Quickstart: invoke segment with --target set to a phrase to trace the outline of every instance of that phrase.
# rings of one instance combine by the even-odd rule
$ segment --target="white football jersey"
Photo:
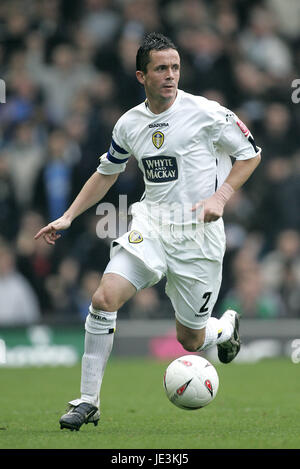
[[[234,113],[213,101],[178,90],[177,97],[170,108],[159,114],[152,113],[148,106],[146,101],[126,112],[118,121],[113,130],[112,141],[109,151],[100,158],[100,164],[97,170],[103,174],[112,174],[124,171],[129,157],[135,157],[144,176],[145,190],[142,205],[146,204],[147,208],[152,205],[169,207],[175,204],[180,206],[191,207],[196,203],[210,196],[220,187],[227,177],[232,167],[231,156],[237,160],[245,160],[256,156],[260,150],[256,145],[250,132]]]

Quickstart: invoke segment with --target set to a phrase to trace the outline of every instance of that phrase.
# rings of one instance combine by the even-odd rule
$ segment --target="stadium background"
[[[263,152],[262,163],[250,180],[228,203],[224,218],[227,236],[227,251],[224,262],[223,283],[215,313],[218,317],[228,304],[240,311],[243,317],[245,345],[244,359],[257,359],[261,356],[292,353],[292,340],[300,337],[300,210],[300,142],[299,138],[300,106],[293,97],[292,81],[300,77],[300,4],[295,0],[233,0],[227,1],[173,0],[40,0],[2,1],[0,7],[0,77],[6,83],[6,103],[0,105],[0,346],[6,352],[8,365],[72,363],[80,358],[84,321],[91,298],[109,258],[109,239],[97,238],[96,229],[100,218],[94,207],[75,221],[54,248],[32,239],[40,227],[61,215],[98,164],[98,157],[109,148],[112,128],[121,114],[144,99],[143,90],[135,79],[135,54],[145,32],[158,31],[169,35],[179,47],[182,61],[181,89],[216,100],[236,112],[251,130]],[[178,355],[180,351],[174,337],[172,308],[164,293],[164,281],[157,286],[140,292],[118,313],[119,327],[113,353],[128,354],[148,353],[164,357]],[[143,191],[143,182],[133,159],[104,200],[118,207],[120,194],[127,194],[128,206],[139,198]]]

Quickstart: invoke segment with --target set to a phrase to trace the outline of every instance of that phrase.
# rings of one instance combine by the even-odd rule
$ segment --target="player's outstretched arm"
[[[45,241],[49,244],[50,244],[54,245],[57,239],[58,239],[62,236],[56,231],[59,231],[67,229],[71,225],[71,221],[64,215],[63,216],[50,223],[46,226],[41,229],[35,236],[34,239],[36,240],[42,237],[43,237]]]
[[[233,166],[226,180],[222,185],[212,196],[205,200],[197,203],[192,210],[194,211],[202,207],[200,215],[200,220],[207,222],[212,222],[223,216],[224,208],[227,202],[234,193],[237,190],[246,182],[259,164],[261,160],[261,156],[260,153],[253,158],[245,160],[236,161]]]
[[[57,239],[58,239],[62,236],[57,232],[69,228],[73,220],[85,211],[101,200],[118,178],[118,174],[106,175],[100,174],[99,172],[95,172],[87,181],[67,211],[59,218],[53,221],[43,228],[35,235],[34,240],[43,237],[48,244],[54,245]]]

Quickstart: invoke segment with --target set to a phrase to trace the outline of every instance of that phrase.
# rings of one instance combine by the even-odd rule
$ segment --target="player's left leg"
[[[178,319],[176,319],[176,331],[177,339],[186,351],[192,352],[196,352],[204,343],[205,339],[205,327],[200,329],[196,329],[190,328],[180,323]]]
[[[185,350],[192,352],[203,351],[216,345],[218,348],[218,356],[221,362],[228,363],[232,361],[238,353],[240,349],[239,326],[239,316],[235,311],[231,310],[226,311],[220,319],[212,316],[213,309],[218,295],[220,282],[217,273],[218,267],[211,264],[205,268],[207,283],[203,281],[196,282],[184,276],[168,276],[167,291],[175,310],[177,339],[182,345]],[[215,270],[215,276],[211,274]]]
[[[196,329],[190,328],[182,324],[176,319],[177,340],[181,343],[184,349],[191,352],[203,351],[215,345],[218,345],[218,355],[220,360],[224,363],[228,363],[233,360],[239,351],[240,345],[238,330],[239,318],[236,312],[229,309],[220,319],[213,317],[209,317],[205,326],[200,329]],[[222,347],[220,354],[219,347]]]
[[[218,357],[220,361],[224,363],[228,363],[232,361],[240,351],[241,343],[239,332],[239,327],[240,315],[236,311],[232,310],[228,310],[224,312],[220,320],[227,320],[231,323],[233,327],[233,331],[230,337],[227,341],[223,340],[218,343]]]
[[[222,220],[205,226],[205,235],[202,245],[195,249],[186,250],[183,257],[180,251],[188,244],[181,243],[177,246],[173,244],[173,249],[168,257],[169,265],[169,270],[167,274],[167,281],[166,291],[174,307],[176,319],[177,339],[188,352],[202,351],[215,345],[218,345],[218,356],[221,362],[228,363],[234,359],[240,349],[239,328],[239,316],[235,311],[227,310],[220,319],[211,316],[219,293],[222,279],[222,265],[225,241]]]
[[[209,267],[205,266],[205,262],[201,262],[205,273],[206,280],[196,281],[183,275],[168,275],[168,279],[166,291],[171,300],[175,311],[177,339],[180,342],[184,349],[190,352],[203,351],[217,344],[219,359],[225,363],[229,363],[235,357],[239,350],[240,345],[238,332],[239,318],[236,312],[229,310],[219,319],[211,315],[219,292],[220,281],[217,274],[218,270],[218,266],[210,263]],[[224,344],[220,353],[219,345]]]

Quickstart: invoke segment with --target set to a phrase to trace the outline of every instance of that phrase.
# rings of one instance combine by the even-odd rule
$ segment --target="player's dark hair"
[[[167,37],[160,33],[153,32],[146,35],[141,45],[138,50],[136,57],[136,69],[145,73],[147,72],[147,66],[150,61],[150,53],[152,50],[159,51],[169,49],[173,49],[177,50],[177,48],[171,40]]]

